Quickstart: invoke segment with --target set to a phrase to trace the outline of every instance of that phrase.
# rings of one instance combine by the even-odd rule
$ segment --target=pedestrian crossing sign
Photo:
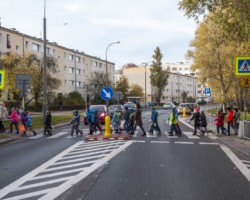
[[[250,57],[236,57],[235,62],[235,75],[238,76],[246,76],[250,75]]]
[[[5,73],[5,71],[4,70],[0,70],[0,89],[4,89]]]

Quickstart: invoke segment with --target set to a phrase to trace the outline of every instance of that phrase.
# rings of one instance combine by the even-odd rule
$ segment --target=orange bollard
[[[110,117],[108,114],[105,118],[105,130],[104,137],[110,137],[111,136],[110,127]]]

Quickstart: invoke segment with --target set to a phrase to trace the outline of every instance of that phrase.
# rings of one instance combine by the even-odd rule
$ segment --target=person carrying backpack
[[[98,128],[100,132],[99,134],[101,135],[102,133],[102,128],[100,124],[100,120],[98,112],[98,110],[95,110],[94,115],[94,129],[96,133],[97,129]]]
[[[158,112],[154,109],[156,108],[152,107],[151,112],[151,117],[150,121],[152,124],[150,130],[148,132],[152,135],[154,130],[156,130],[158,135],[162,134],[161,133],[161,131],[158,125]]]
[[[125,107],[125,111],[123,115],[124,123],[124,128],[127,134],[128,132],[129,134],[129,126],[130,112],[128,109],[128,107]]]
[[[24,110],[21,115],[21,123],[25,128],[28,121],[28,112],[25,110]],[[26,135],[26,130],[24,130],[23,135],[24,137],[28,135]]]
[[[200,129],[200,114],[198,106],[195,110],[195,112],[189,121],[195,120],[194,121],[194,131],[193,135],[197,135],[197,129],[201,130]]]
[[[207,121],[206,116],[204,112],[204,109],[201,109],[200,120],[200,130],[203,136],[205,133],[205,131],[208,135],[207,126]]]
[[[83,134],[84,133],[80,130],[79,129],[80,119],[80,115],[78,111],[77,110],[73,112],[73,116],[70,122],[71,125],[72,123],[71,130],[71,134],[69,135],[73,136],[74,131],[76,131],[76,134],[77,136],[79,132],[82,136]]]
[[[33,122],[31,114],[28,113],[27,118],[27,122],[25,127],[26,131],[28,129],[32,131],[34,136],[38,134],[33,130],[32,126]]]
[[[95,124],[94,111],[89,109],[87,111],[87,120],[89,124],[89,127],[90,131],[88,135],[93,135],[93,134],[95,130]]]

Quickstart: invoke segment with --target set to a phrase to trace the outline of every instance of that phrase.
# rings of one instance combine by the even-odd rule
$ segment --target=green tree
[[[90,103],[93,104],[105,104],[105,101],[101,99],[100,95],[100,91],[105,85],[106,87],[106,73],[102,72],[93,72],[90,79],[88,79],[88,93],[90,96]],[[114,88],[114,84],[108,78],[108,86],[112,88]]]
[[[150,78],[150,82],[154,89],[156,97],[157,104],[160,105],[161,95],[162,97],[163,90],[166,86],[168,83],[169,71],[167,70],[163,70],[162,67],[162,63],[161,61],[163,56],[161,52],[159,47],[157,47],[154,52],[152,65],[150,69],[151,73]]]
[[[185,103],[187,101],[187,97],[188,95],[186,91],[183,91],[181,94],[182,101]]]
[[[74,91],[69,93],[64,101],[66,105],[83,105],[84,102],[81,94],[77,91]]]
[[[143,97],[143,89],[140,85],[136,84],[132,84],[130,88],[131,88],[130,92],[130,96],[139,97]]]
[[[130,88],[129,85],[128,78],[123,75],[122,75],[118,81],[116,83],[115,87],[115,91],[121,91],[123,94],[123,99],[120,101],[124,101],[127,97],[128,92]]]

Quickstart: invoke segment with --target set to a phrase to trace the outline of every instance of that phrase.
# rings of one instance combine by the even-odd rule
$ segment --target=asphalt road
[[[0,199],[60,199],[113,200],[143,199],[158,200],[164,199],[193,200],[199,199],[238,200],[250,199],[250,183],[245,174],[240,171],[240,167],[236,166],[226,153],[224,147],[219,144],[217,140],[209,136],[200,136],[192,138],[192,129],[184,124],[180,124],[184,135],[178,138],[168,138],[165,133],[170,129],[165,120],[169,115],[169,111],[159,111],[159,122],[163,135],[142,137],[139,129],[131,141],[107,141],[83,142],[81,136],[70,138],[67,127],[56,130],[54,135],[61,135],[60,137],[54,138],[41,137],[36,139],[30,139],[0,147],[0,168],[2,172],[0,178]],[[143,112],[144,130],[149,130],[149,122],[150,112]]]

